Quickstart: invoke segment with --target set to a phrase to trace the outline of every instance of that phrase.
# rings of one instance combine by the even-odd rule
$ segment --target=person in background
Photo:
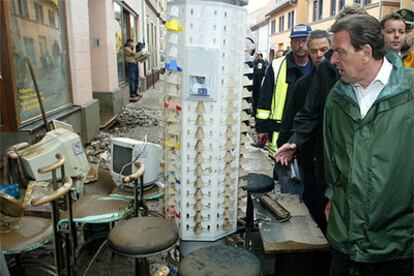
[[[252,102],[252,115],[254,119],[256,117],[257,109],[257,105],[259,98],[261,87],[262,81],[265,75],[265,74],[267,67],[267,62],[263,59],[263,55],[262,53],[258,53],[254,62],[253,79]],[[257,143],[252,143],[252,146],[261,148],[265,148],[264,147],[266,143],[266,136],[262,136],[262,139],[258,139]]]
[[[381,20],[381,25],[384,37],[385,47],[394,51],[401,55],[401,50],[405,42],[406,34],[406,25],[404,20],[401,15],[395,12],[391,12],[383,17]]]
[[[128,72],[129,82],[129,86],[130,98],[134,100],[138,98],[137,92],[138,86],[138,66],[136,58],[136,54],[134,46],[134,42],[132,39],[128,38],[126,43],[124,46],[124,54],[126,66],[127,74]]]
[[[402,50],[403,60],[404,65],[410,68],[414,68],[414,11],[407,9],[401,9],[396,13],[400,14],[405,21],[406,25],[406,39],[405,44]]]
[[[330,36],[328,32],[323,30],[314,30],[309,35],[307,41],[308,52],[314,68],[311,73],[299,79],[296,83],[285,108],[285,113],[282,122],[277,146],[281,146],[282,141],[287,141],[293,133],[292,129],[294,117],[303,107],[317,67],[325,60],[325,55],[330,48]],[[302,145],[297,154],[297,158],[301,180],[304,186],[303,200],[317,224],[322,229],[326,229],[326,222],[322,212],[318,212],[318,205],[324,192],[319,189],[320,186],[316,184],[314,151],[315,149],[315,137]],[[321,205],[323,211],[324,206]]]
[[[280,58],[280,57],[284,56],[284,52],[286,52],[282,49],[279,49],[276,53],[276,58]]]
[[[414,71],[403,66],[401,58],[393,51],[386,52],[380,22],[374,17],[367,15],[355,15],[336,22],[331,28],[333,35],[332,47],[334,51],[330,61],[337,67],[340,79],[331,90],[326,101],[323,123],[325,170],[328,187],[325,194],[329,200],[326,209],[328,224],[327,237],[332,249],[331,275],[413,275],[414,241],[414,191],[413,187],[414,171],[413,167],[414,161]]]
[[[140,97],[142,97],[142,91],[140,94],[139,87],[139,81],[140,77],[139,70],[139,59],[142,54],[143,54],[145,47],[145,43],[139,42],[138,42],[135,47],[136,54],[137,66],[137,82],[136,80],[137,88],[137,92],[136,94]],[[143,62],[142,60],[141,62]]]
[[[307,25],[300,24],[300,25],[293,26],[290,37],[292,50],[287,56],[272,60],[272,64],[267,70],[263,82],[258,101],[256,119],[256,128],[259,140],[266,134],[269,138],[268,145],[269,157],[274,158],[277,147],[277,143],[286,100],[289,96],[297,80],[303,76],[309,74],[312,70],[312,63],[308,55],[306,40],[312,28]],[[302,194],[303,186],[291,180],[290,168],[275,163],[275,170],[274,177],[279,179],[282,193],[291,193]]]

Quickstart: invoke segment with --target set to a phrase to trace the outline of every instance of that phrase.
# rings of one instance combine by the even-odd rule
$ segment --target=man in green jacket
[[[331,61],[337,68],[341,78],[332,89],[326,102],[323,126],[326,180],[328,184],[326,195],[330,200],[325,210],[328,221],[328,239],[332,247],[331,275],[413,275],[414,229],[414,71],[403,66],[400,58],[395,54],[390,52],[385,54],[384,42],[380,23],[373,17],[366,15],[355,15],[340,20],[331,27],[333,34],[333,53]]]

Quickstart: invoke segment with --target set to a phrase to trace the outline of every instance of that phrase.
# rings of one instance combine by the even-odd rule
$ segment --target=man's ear
[[[373,50],[371,46],[372,45],[366,44],[362,47],[361,51],[362,55],[361,54],[363,64],[367,64],[373,57]]]

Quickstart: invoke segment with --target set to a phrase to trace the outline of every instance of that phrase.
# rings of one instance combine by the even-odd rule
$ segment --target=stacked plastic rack
[[[174,1],[168,3],[166,28],[168,32],[165,41],[166,72],[163,76],[165,96],[164,101],[164,117],[165,124],[164,143],[165,151],[163,160],[166,183],[166,213],[177,220],[180,230],[180,239],[188,241],[214,241],[235,231],[237,223],[238,209],[244,213],[246,198],[238,178],[246,173],[238,168],[243,162],[243,148],[239,143],[245,143],[248,127],[240,122],[248,120],[247,109],[251,106],[243,100],[244,44],[246,25],[246,10],[238,6],[224,3],[205,1]]]

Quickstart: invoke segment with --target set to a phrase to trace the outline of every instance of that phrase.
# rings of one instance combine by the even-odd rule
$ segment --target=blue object
[[[172,71],[176,71],[181,72],[182,70],[182,68],[177,65],[177,61],[176,60],[172,60],[168,63],[165,63],[165,69]]]
[[[0,193],[6,194],[15,198],[19,198],[20,194],[19,187],[20,186],[16,183],[12,184],[1,184],[0,187]]]

